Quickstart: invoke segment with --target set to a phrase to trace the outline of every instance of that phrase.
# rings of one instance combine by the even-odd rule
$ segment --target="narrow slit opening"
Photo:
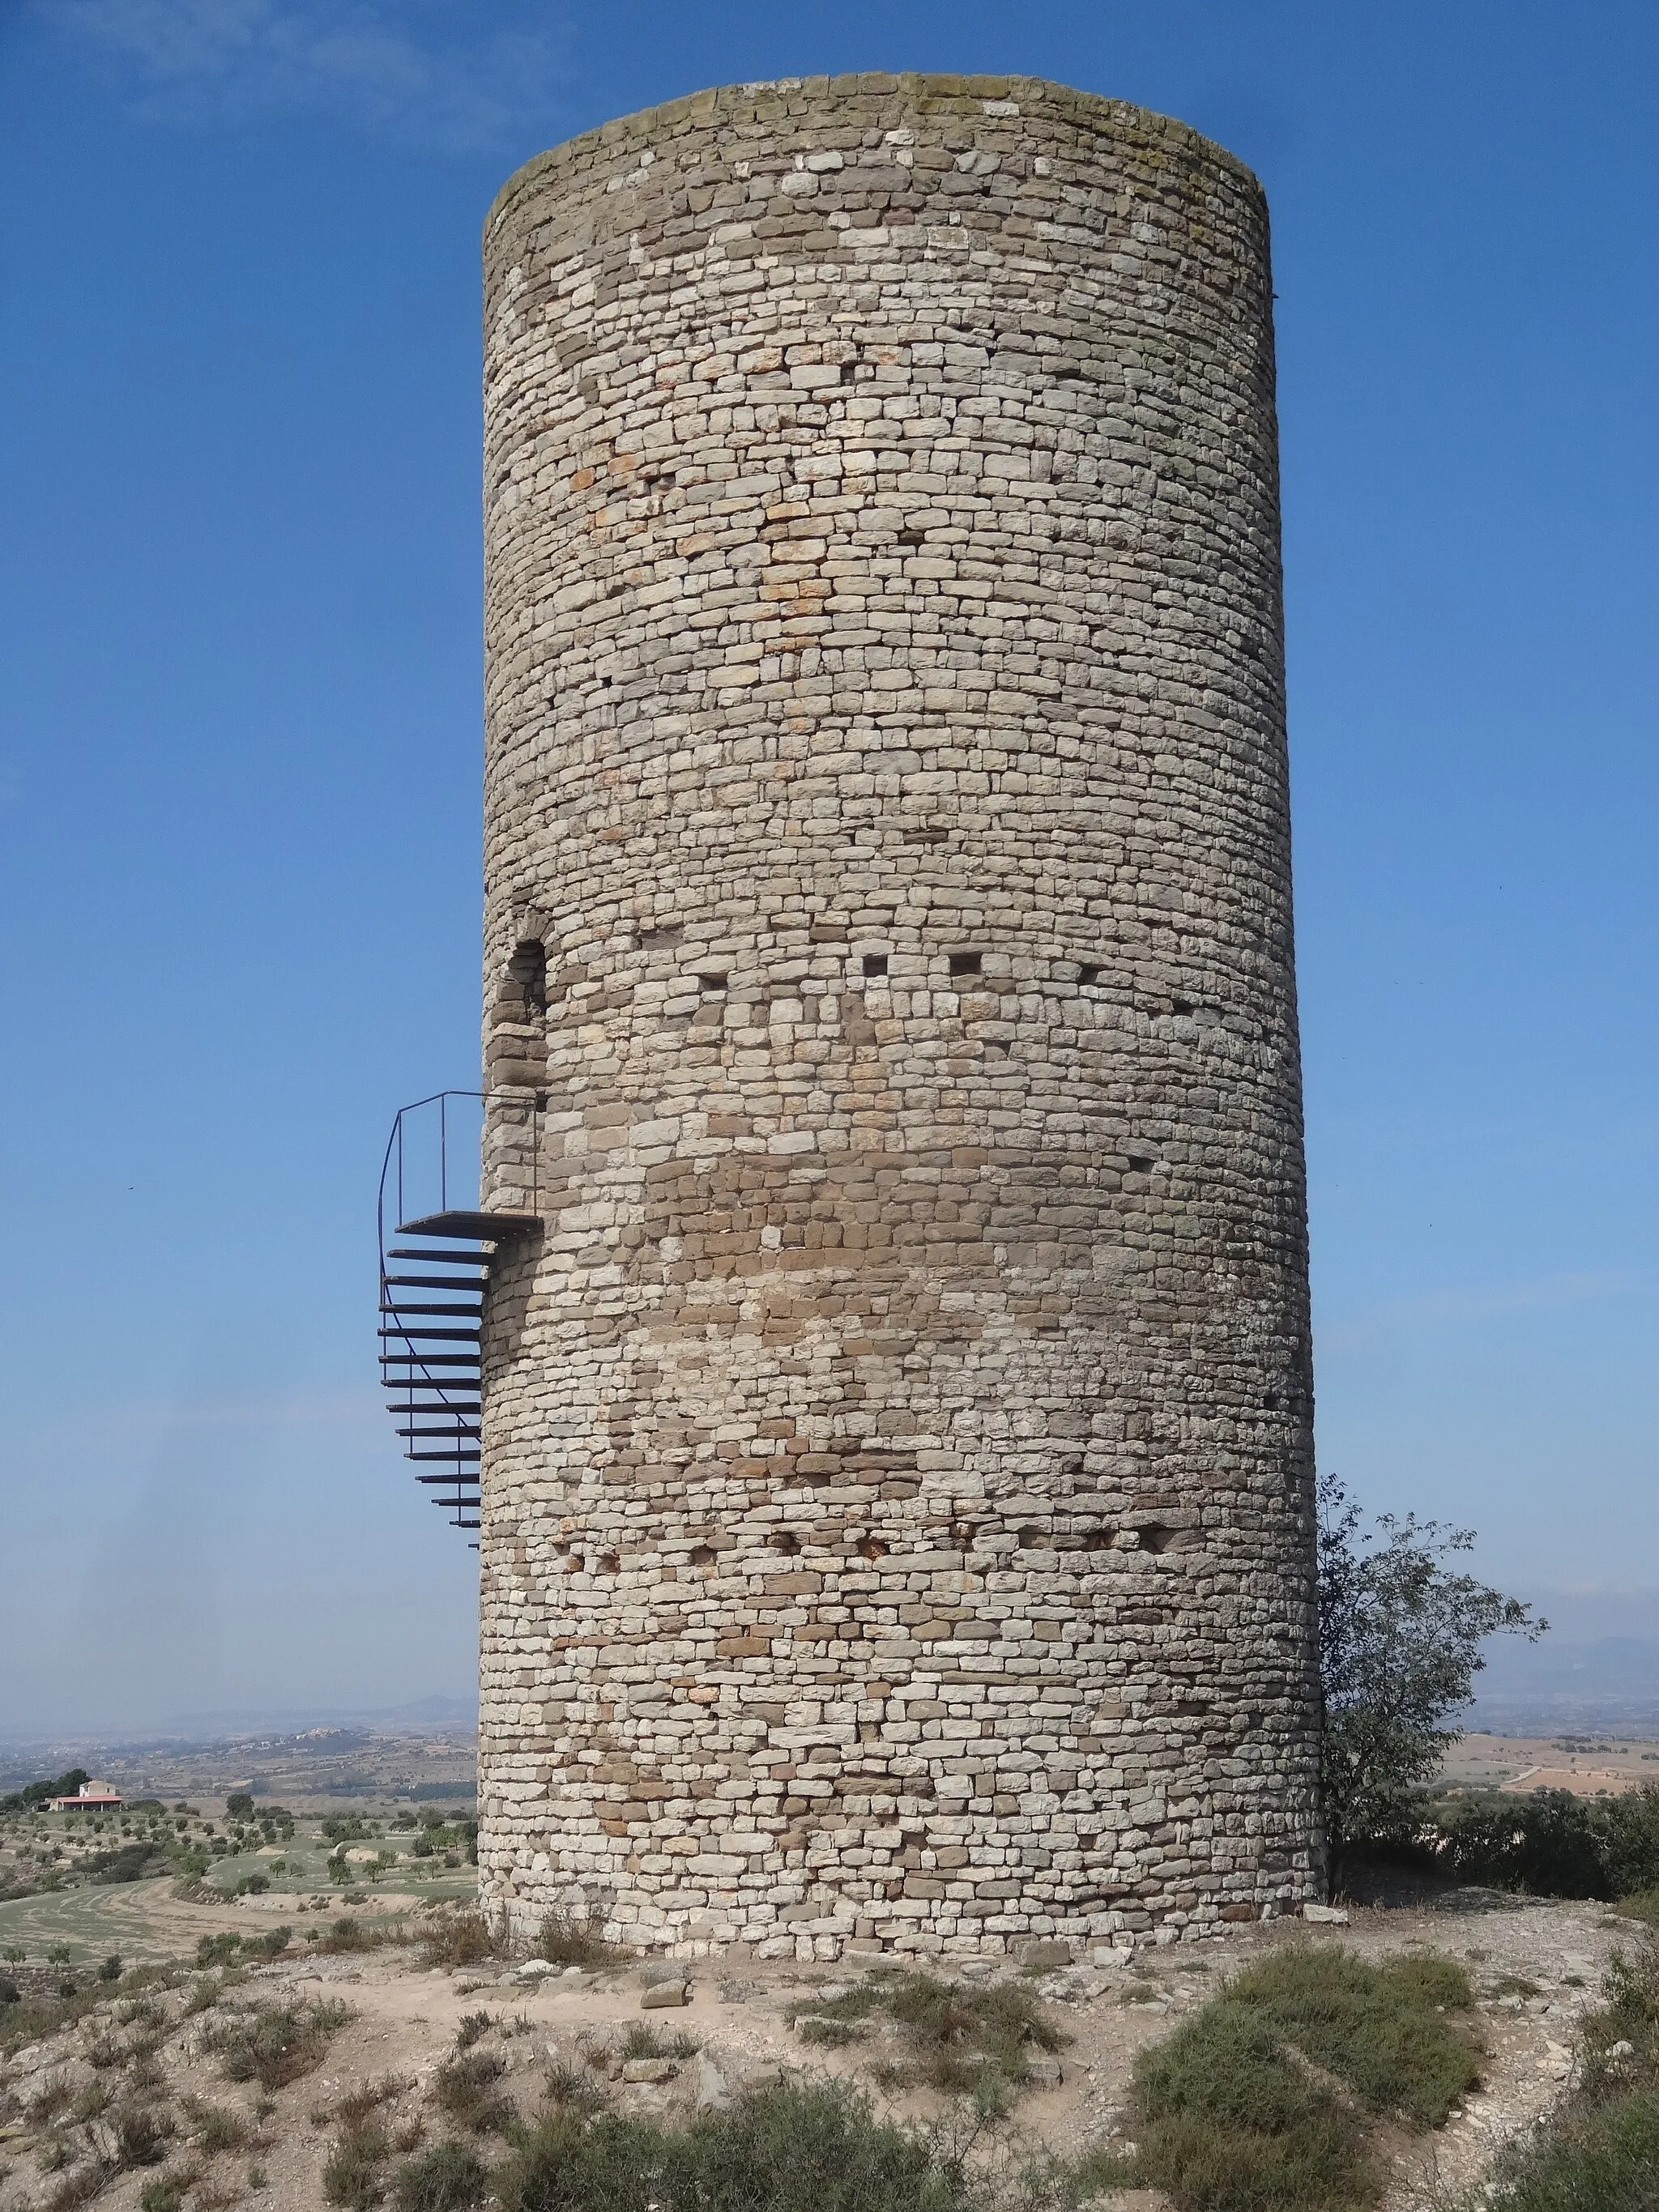
[[[952,953],[949,957],[949,972],[952,977],[979,975],[982,969],[982,953],[975,951]]]
[[[515,947],[502,974],[493,1009],[488,1051],[489,1087],[539,1089],[546,1081],[546,1014],[548,1000],[548,960],[545,947],[538,940],[521,940]]]

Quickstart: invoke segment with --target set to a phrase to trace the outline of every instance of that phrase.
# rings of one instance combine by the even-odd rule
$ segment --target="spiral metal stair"
[[[378,1205],[380,1266],[379,1341],[381,1383],[406,1457],[420,1468],[416,1480],[462,1530],[477,1530],[480,1507],[481,1340],[483,1307],[493,1261],[510,1243],[541,1226],[539,1214],[456,1209],[448,1206],[451,1100],[482,1100],[483,1093],[445,1091],[398,1110],[383,1161]],[[438,1211],[406,1216],[407,1128],[410,1116],[435,1111]]]

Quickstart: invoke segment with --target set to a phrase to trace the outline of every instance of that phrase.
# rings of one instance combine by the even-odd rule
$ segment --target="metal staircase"
[[[383,1386],[405,1456],[422,1469],[416,1477],[460,1529],[477,1529],[480,1506],[481,1340],[483,1306],[492,1261],[507,1243],[540,1227],[539,1213],[455,1210],[447,1205],[453,1100],[483,1101],[483,1093],[446,1091],[398,1110],[386,1152],[378,1199],[380,1261],[380,1364]],[[410,1217],[405,1211],[406,1181],[412,1181],[410,1133],[412,1117],[424,1115],[422,1152],[430,1153],[434,1118],[437,1211]],[[417,1178],[429,1187],[429,1172]]]

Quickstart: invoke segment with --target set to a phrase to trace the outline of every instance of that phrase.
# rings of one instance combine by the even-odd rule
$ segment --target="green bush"
[[[1336,2076],[1373,2112],[1396,2115],[1419,2128],[1438,2127],[1480,2075],[1473,2045],[1442,2012],[1469,2012],[1474,2000],[1465,1972],[1449,1960],[1411,1956],[1374,1966],[1348,1951],[1291,1943],[1239,1974],[1227,1988],[1224,2002],[1249,2008],[1308,2059]]]
[[[88,1879],[100,1884],[113,1884],[137,1881],[143,1876],[155,1851],[150,1842],[139,1841],[105,1851],[91,1854],[82,1862],[81,1871]]]
[[[1479,2076],[1478,2053],[1449,2014],[1468,2008],[1473,1996],[1462,1970],[1449,1960],[1419,1956],[1376,1966],[1342,1949],[1291,1943],[1258,1960],[1164,2042],[1142,2052],[1135,2063],[1131,2102],[1138,2146],[1133,2178],[1163,2189],[1184,2212],[1348,2212],[1376,2203],[1382,2185],[1364,2140],[1360,2105],[1419,2129],[1438,2125]]]
[[[1431,1845],[1439,1863],[1469,1882],[1535,1895],[1611,1900],[1659,1885],[1659,1784],[1648,1784],[1620,1797],[1585,1800],[1564,1790],[1547,1790],[1466,1805],[1437,1820]]]
[[[511,2154],[492,2178],[491,2192],[504,2212],[967,2212],[974,2197],[959,2162],[941,2155],[926,2140],[875,2118],[866,2100],[843,2083],[771,2088],[741,2099],[726,2113],[703,2115],[684,2130],[670,2130],[648,2120],[608,2114],[590,2119],[568,2107],[551,2110],[532,2128],[519,2130]]]
[[[1373,2204],[1380,2193],[1379,2179],[1365,2155],[1357,2118],[1288,2057],[1274,2029],[1246,2008],[1220,1999],[1136,2060],[1133,2102],[1139,2143],[1135,2177],[1162,2187],[1185,2212],[1344,2212]]]
[[[489,2178],[489,2170],[470,2147],[447,2141],[433,2146],[405,2164],[395,2176],[392,2195],[398,2212],[469,2212],[480,2203]]]

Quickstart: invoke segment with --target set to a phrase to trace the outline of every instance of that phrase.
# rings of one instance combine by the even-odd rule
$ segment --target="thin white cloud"
[[[36,15],[109,58],[128,74],[133,106],[160,120],[234,120],[277,111],[327,112],[354,125],[463,151],[501,150],[530,126],[556,137],[562,27],[557,18],[526,27],[504,22],[501,9],[461,0],[36,0]]]

